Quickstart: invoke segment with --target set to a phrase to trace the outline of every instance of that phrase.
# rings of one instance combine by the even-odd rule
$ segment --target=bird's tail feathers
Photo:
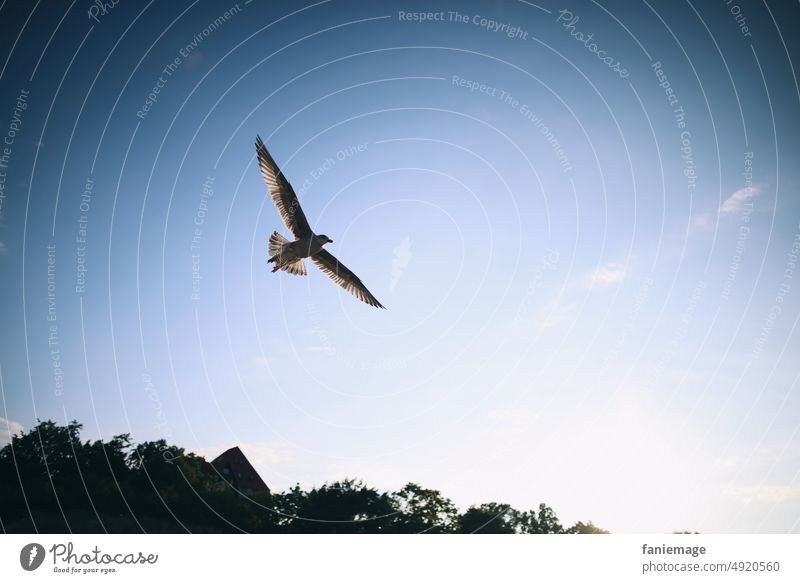
[[[268,251],[270,256],[274,256],[279,255],[282,251],[284,246],[290,242],[284,237],[276,231],[269,237]]]
[[[283,253],[289,243],[288,239],[284,237],[276,231],[270,235],[268,249],[270,258],[267,262],[275,264],[272,270],[273,273],[282,270],[293,275],[304,276],[308,274],[303,259],[293,260],[291,255],[284,255]]]

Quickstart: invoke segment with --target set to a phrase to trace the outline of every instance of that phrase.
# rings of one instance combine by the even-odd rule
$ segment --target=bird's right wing
[[[259,164],[261,173],[267,185],[272,199],[285,225],[298,239],[310,235],[312,231],[300,205],[297,196],[292,187],[279,168],[267,150],[261,138],[257,136],[256,145]]]
[[[336,283],[360,300],[372,306],[383,309],[385,308],[369,291],[357,276],[327,251],[323,250],[316,254],[311,256],[312,261],[327,275]]]

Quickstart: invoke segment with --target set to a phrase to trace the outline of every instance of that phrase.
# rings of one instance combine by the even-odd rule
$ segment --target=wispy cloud
[[[11,436],[20,433],[24,427],[20,423],[3,418],[0,418],[0,448],[11,442]]]
[[[539,412],[530,408],[522,406],[511,408],[500,408],[489,410],[486,415],[487,422],[494,427],[493,433],[498,436],[515,438],[527,434],[532,428],[536,427],[536,422],[539,416]]]
[[[553,328],[557,328],[573,322],[578,311],[578,305],[575,303],[562,304],[554,301],[545,311],[540,326],[542,330]]]
[[[263,354],[253,358],[251,362],[253,366],[260,368],[269,368],[272,364],[273,359],[269,356]]]
[[[711,215],[710,213],[703,213],[695,215],[692,219],[692,226],[699,229],[707,229],[712,226]]]
[[[586,286],[601,285],[611,285],[620,282],[625,278],[626,272],[626,266],[617,262],[610,262],[603,265],[599,266],[592,270],[586,278]]]
[[[754,502],[759,502],[777,504],[796,497],[800,497],[800,487],[781,485],[760,485],[758,486],[734,487],[723,490],[723,494],[729,497],[737,499],[747,503]]]
[[[753,186],[740,189],[735,192],[724,201],[719,210],[720,214],[737,214],[748,200],[762,193],[761,187],[757,186]]]

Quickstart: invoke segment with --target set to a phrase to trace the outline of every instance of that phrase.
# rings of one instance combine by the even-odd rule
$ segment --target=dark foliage
[[[394,493],[381,493],[358,480],[348,479],[304,490],[298,485],[282,493],[239,493],[216,475],[203,458],[160,440],[133,445],[129,435],[118,435],[107,441],[80,441],[81,425],[74,421],[63,427],[47,420],[30,431],[13,437],[11,443],[0,450],[0,526],[4,532],[28,533],[161,532],[181,532],[378,533],[606,533],[589,522],[579,522],[564,531],[553,510],[542,503],[537,510],[519,511],[506,504],[490,503],[470,507],[462,515],[451,501],[438,492],[410,483]]]

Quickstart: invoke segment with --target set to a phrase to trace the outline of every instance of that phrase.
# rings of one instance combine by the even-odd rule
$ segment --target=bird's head
[[[327,235],[321,234],[317,236],[317,238],[321,243],[323,245],[334,242],[333,241],[333,240],[328,237]]]

